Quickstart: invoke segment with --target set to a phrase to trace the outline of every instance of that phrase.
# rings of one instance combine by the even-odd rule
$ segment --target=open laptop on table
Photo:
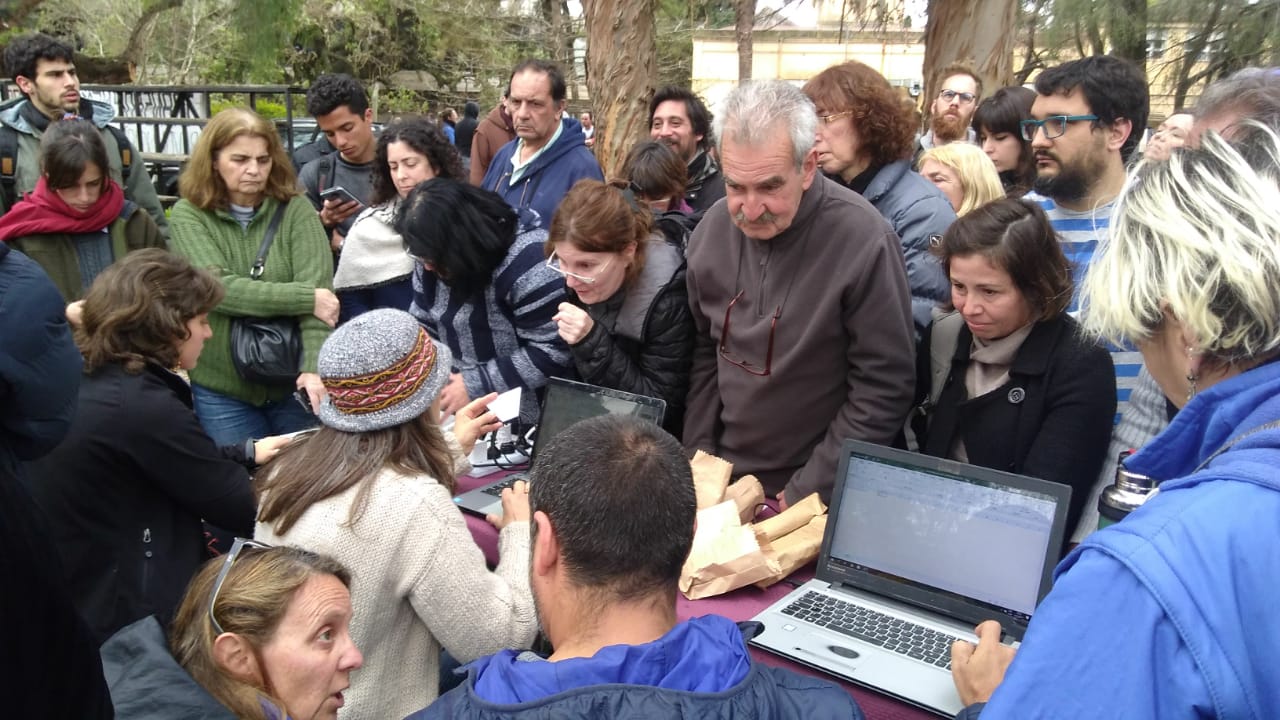
[[[553,377],[548,380],[543,400],[539,422],[530,457],[531,464],[537,462],[539,452],[550,439],[569,426],[584,419],[607,414],[632,415],[661,426],[665,415],[666,405],[665,400]],[[454,501],[462,510],[482,516],[501,513],[501,490],[520,479],[528,479],[523,475],[513,475],[455,496]]]
[[[816,576],[755,617],[765,628],[750,644],[949,717],[962,709],[950,672],[950,645],[956,638],[976,641],[972,628],[982,620],[996,619],[1010,638],[1020,642],[1035,606],[1049,590],[1063,538],[1070,488],[1064,485],[850,440],[843,447]]]

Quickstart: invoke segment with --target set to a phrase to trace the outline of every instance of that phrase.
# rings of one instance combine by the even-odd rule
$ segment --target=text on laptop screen
[[[639,402],[583,384],[549,384],[534,445],[535,459],[539,449],[560,432],[579,421],[602,415],[632,415],[660,425],[664,415],[662,407]]]
[[[1006,486],[997,487],[972,479],[856,455],[851,456],[831,550],[831,562],[927,589],[956,595],[1026,621],[1034,610],[1056,506],[1053,497]]]

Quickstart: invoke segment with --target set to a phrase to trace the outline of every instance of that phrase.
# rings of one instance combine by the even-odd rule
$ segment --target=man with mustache
[[[815,139],[818,118],[814,105],[799,89],[783,81],[759,81],[738,86],[727,97],[714,123],[726,193],[725,210],[708,213],[692,234],[688,248],[688,295],[696,329],[684,434],[686,448],[706,450],[733,463],[735,474],[754,474],[783,504],[794,503],[816,491],[826,500],[832,488],[838,451],[846,438],[888,444],[898,435],[908,410],[914,386],[914,347],[910,292],[899,240],[884,217],[862,196],[818,172]]]
[[[657,91],[649,104],[650,138],[669,146],[687,165],[688,181],[685,192],[685,200],[692,209],[695,222],[700,219],[712,205],[725,196],[724,184],[717,161],[708,151],[711,142],[710,133],[711,116],[702,100],[689,89],[676,86],[667,86]]]
[[[559,66],[547,60],[529,59],[518,64],[511,75],[506,107],[511,117],[517,138],[500,149],[485,174],[480,187],[499,193],[515,210],[530,209],[537,213],[544,228],[549,227],[555,210],[573,185],[581,179],[604,180],[600,167],[587,145],[580,121],[572,117],[563,117],[566,104],[566,82]]]
[[[0,132],[8,136],[0,140],[0,147],[4,148],[2,166],[12,163],[12,167],[0,167],[0,215],[4,213],[23,196],[32,191],[41,175],[40,160],[40,140],[50,123],[68,117],[84,117],[98,128],[107,149],[110,176],[123,188],[127,200],[134,202],[150,215],[164,237],[168,236],[168,223],[154,187],[123,131],[109,125],[117,112],[110,104],[81,97],[79,80],[70,45],[42,33],[33,33],[12,39],[5,50],[5,66],[25,98],[0,108]]]
[[[963,64],[955,63],[943,68],[938,74],[942,81],[936,84],[938,93],[930,106],[930,129],[917,140],[915,159],[926,150],[953,142],[964,141],[976,144],[976,133],[971,127],[971,119],[982,96],[982,81],[972,69]]]

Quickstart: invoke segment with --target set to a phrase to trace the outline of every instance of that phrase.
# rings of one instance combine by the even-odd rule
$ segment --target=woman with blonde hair
[[[173,208],[170,218],[172,248],[200,267],[212,269],[225,289],[226,297],[208,316],[215,337],[199,367],[191,375],[196,412],[210,436],[220,445],[233,445],[248,438],[287,433],[314,425],[314,419],[293,395],[294,389],[305,392],[311,410],[318,409],[324,390],[315,369],[319,348],[338,319],[339,303],[331,289],[333,265],[326,237],[315,210],[298,189],[292,166],[270,121],[245,108],[228,108],[216,114],[202,131],[178,183],[182,199]],[[232,360],[231,330],[234,317],[296,318],[301,347],[297,379],[286,384],[268,384],[242,378]],[[260,271],[256,267],[260,249],[269,230],[273,237]]]
[[[470,468],[466,460],[480,434],[501,427],[486,407],[497,394],[483,396],[458,409],[451,431],[439,428],[441,392],[449,380],[452,358],[447,346],[433,341],[413,317],[401,310],[379,309],[360,315],[337,329],[320,351],[319,370],[328,394],[319,414],[322,426],[315,434],[284,450],[255,488],[261,504],[255,538],[332,555],[352,569],[354,578],[352,635],[365,654],[366,666],[352,684],[343,718],[401,718],[435,700],[442,648],[462,663],[502,649],[529,647],[538,628],[529,582],[530,538],[527,488],[522,481],[502,493],[503,516],[489,518],[499,529],[500,564],[490,572],[454,501],[456,476]]]
[[[352,671],[360,669],[363,659],[349,632],[352,613],[350,572],[335,559],[293,547],[274,547],[238,537],[226,555],[208,561],[190,582],[166,642],[164,628],[150,616],[118,632],[101,649],[117,720],[148,720],[159,717],[175,720],[333,720],[343,706]]]
[[[992,201],[1003,198],[1006,194],[992,160],[979,147],[966,143],[951,143],[932,148],[921,154],[917,166],[921,175],[937,186],[953,207],[958,217]]]
[[[1135,342],[1160,389],[1180,410],[1162,433],[1125,461],[1126,470],[1157,480],[1158,490],[1120,522],[1091,534],[1057,567],[1054,587],[1038,608],[1018,651],[999,644],[999,625],[989,621],[977,627],[978,647],[956,642],[952,666],[963,703],[986,702],[982,720],[1034,717],[1215,718],[1270,717],[1280,702],[1274,670],[1280,658],[1280,616],[1275,612],[1274,589],[1280,562],[1280,332],[1280,135],[1259,125],[1237,125],[1233,144],[1209,131],[1196,149],[1184,148],[1164,162],[1143,162],[1117,199],[1108,239],[1099,246],[1084,283],[1082,303],[1084,327],[1109,340]]]

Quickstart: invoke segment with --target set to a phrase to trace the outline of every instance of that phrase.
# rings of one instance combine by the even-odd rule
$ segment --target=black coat
[[[621,290],[608,300],[592,305],[584,305],[570,288],[566,290],[570,301],[586,310],[593,320],[593,326],[587,336],[570,348],[577,371],[583,381],[605,387],[663,399],[667,402],[664,427],[679,439],[688,388],[695,329],[689,307],[683,257],[666,241],[655,235],[650,241],[645,267],[632,287]],[[629,336],[617,324],[628,294],[649,296],[638,338]]]
[[[918,415],[914,423],[922,452],[939,457],[948,457],[957,433],[962,435],[969,463],[980,466],[1039,478],[1071,486],[1072,493],[1066,528],[1074,528],[1107,455],[1116,409],[1116,385],[1113,363],[1107,350],[1081,336],[1077,322],[1065,314],[1058,318],[1037,323],[1016,354],[1005,385],[977,398],[967,400],[964,379],[973,338],[967,327],[962,325],[950,373],[935,407],[931,409],[923,423]],[[918,401],[927,396],[930,386],[930,332],[925,333],[918,355]]]
[[[101,643],[121,627],[153,613],[167,625],[196,569],[208,558],[201,519],[249,538],[253,531],[256,510],[247,468],[223,455],[201,428],[191,408],[190,388],[177,376],[153,365],[135,375],[112,363],[82,378],[77,414],[66,440],[48,456],[31,465],[27,479],[34,497],[48,517],[78,607]]]

